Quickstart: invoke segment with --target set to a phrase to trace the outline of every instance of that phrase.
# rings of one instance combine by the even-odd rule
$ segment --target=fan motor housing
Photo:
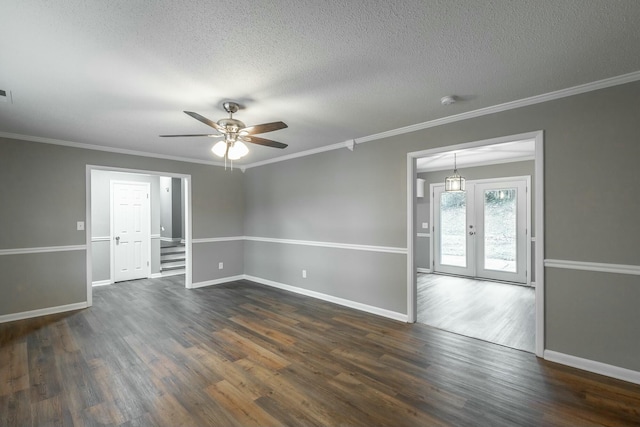
[[[241,121],[236,119],[230,118],[222,118],[224,119],[220,119],[217,123],[218,125],[224,128],[229,132],[237,133],[240,129],[242,129],[246,127],[244,123]]]

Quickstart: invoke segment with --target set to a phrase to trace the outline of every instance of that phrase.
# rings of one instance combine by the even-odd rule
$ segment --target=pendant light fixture
[[[456,157],[456,153],[454,153],[454,174],[445,178],[445,192],[465,192],[465,178],[458,174],[457,168]]]

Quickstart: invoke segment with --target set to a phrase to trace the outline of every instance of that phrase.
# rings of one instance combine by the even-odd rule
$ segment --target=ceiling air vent
[[[0,89],[0,102],[8,102],[8,96],[7,91]]]

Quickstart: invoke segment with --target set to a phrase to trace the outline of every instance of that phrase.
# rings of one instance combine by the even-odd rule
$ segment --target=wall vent
[[[7,91],[0,89],[0,102],[8,102],[8,95]]]

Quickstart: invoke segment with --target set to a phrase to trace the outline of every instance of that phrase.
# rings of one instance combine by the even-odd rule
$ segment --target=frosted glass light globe
[[[220,157],[224,157],[227,149],[227,145],[225,141],[219,141],[212,147],[211,151],[216,155]]]
[[[248,147],[244,143],[240,141],[236,141],[230,148],[228,154],[228,158],[231,160],[238,160],[249,152]]]

